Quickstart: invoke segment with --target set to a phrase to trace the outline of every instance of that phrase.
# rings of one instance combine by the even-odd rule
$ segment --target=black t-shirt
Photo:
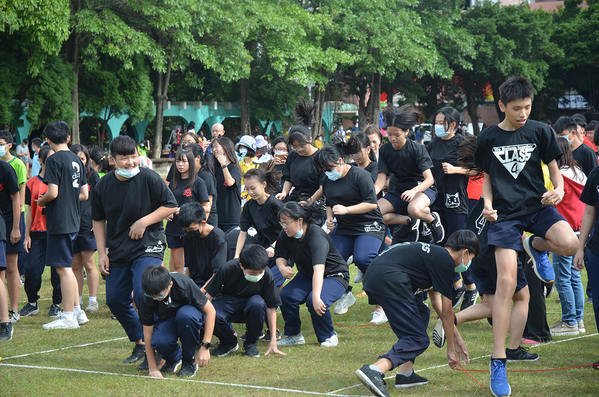
[[[218,222],[220,227],[235,225],[239,225],[239,223],[241,212],[241,193],[240,189],[241,183],[241,176],[239,168],[236,164],[231,163],[227,166],[231,175],[235,180],[235,184],[232,186],[226,186],[223,172],[220,168],[216,170],[216,184],[218,196],[217,202]]]
[[[189,270],[189,274],[196,284],[201,287],[212,277],[213,273],[217,272],[227,260],[228,246],[225,233],[218,228],[214,228],[205,238],[199,238],[191,239],[185,235],[183,239],[185,264]]]
[[[241,231],[247,232],[249,228],[253,226],[258,233],[261,245],[267,247],[276,241],[282,229],[279,223],[278,212],[284,204],[272,195],[267,198],[265,203],[261,205],[255,200],[249,200],[245,205],[241,215],[240,224]]]
[[[496,268],[496,262],[494,248],[488,246],[488,232],[491,222],[487,221],[482,214],[484,207],[484,200],[479,200],[478,202],[469,215],[466,228],[472,231],[477,235],[481,248],[480,254],[472,260],[471,266],[474,268],[492,270]]]
[[[322,177],[322,185],[327,207],[332,207],[338,204],[345,206],[351,206],[363,203],[377,204],[376,194],[373,181],[369,172],[357,167],[350,167],[348,173],[343,177],[335,181],[331,181],[327,176]],[[378,205],[374,210],[361,214],[356,214],[336,215],[337,223],[337,227],[335,233],[341,235],[369,235],[383,240],[385,229],[384,221]]]
[[[586,247],[594,254],[599,256],[599,233],[597,227],[599,220],[599,167],[596,167],[590,174],[580,197],[580,200],[587,205],[594,206],[596,210],[595,221],[595,232]]]
[[[125,181],[118,180],[114,171],[101,178],[95,188],[92,203],[92,220],[99,221],[106,220],[108,240],[110,266],[115,267],[127,266],[140,257],[154,257],[162,259],[166,246],[162,220],[147,227],[142,238],[138,240],[134,240],[129,237],[130,228],[136,222],[161,207],[176,208],[177,203],[172,193],[160,176],[154,171],[147,168],[140,168],[139,174]]]
[[[281,305],[280,297],[272,272],[269,267],[266,267],[264,276],[256,284],[245,279],[244,273],[239,264],[239,259],[234,259],[224,264],[205,288],[207,293],[217,299],[219,295],[230,296],[240,298],[248,298],[255,295],[260,295],[264,300],[268,308],[275,308]]]
[[[291,151],[289,154],[283,169],[283,173],[285,180],[290,182],[294,188],[293,195],[296,197],[302,195],[306,195],[311,196],[320,188],[320,179],[324,174],[314,166],[313,158],[317,151],[309,156],[300,156],[296,151]]]
[[[377,256],[370,264],[363,280],[363,287],[366,292],[373,292],[386,298],[409,302],[414,302],[414,295],[432,289],[451,300],[452,294],[452,286],[455,273],[455,264],[453,259],[444,247],[418,242],[395,244],[387,250]]]
[[[81,220],[80,225],[79,236],[89,238],[93,238],[94,236],[92,229],[93,225],[91,213],[92,213],[92,197],[94,189],[100,179],[98,173],[93,169],[90,177],[87,182],[88,183],[89,195],[88,200],[81,202]]]
[[[369,164],[364,170],[370,173],[374,183],[375,182],[376,182],[378,178],[378,163],[375,161],[371,161]],[[351,164],[353,165],[357,167],[357,165],[355,164]]]
[[[460,174],[444,174],[442,163],[448,163],[454,166],[458,167],[458,149],[460,144],[465,140],[464,136],[458,134],[448,140],[443,140],[437,137],[433,138],[427,148],[433,163],[433,167],[432,172],[435,179],[435,183],[438,192],[436,200],[430,207],[435,210],[441,210],[447,213],[458,214],[468,214],[468,197],[467,192],[468,176]]]
[[[139,313],[139,320],[142,325],[151,326],[155,324],[155,315],[161,320],[165,320],[174,317],[181,307],[191,304],[201,312],[208,300],[197,285],[185,275],[174,272],[170,273],[173,284],[167,298],[162,301],[155,300],[142,294],[140,301]]]
[[[46,171],[44,177],[44,182],[48,185],[53,184],[58,186],[58,194],[57,198],[47,203],[46,209],[47,231],[48,234],[66,234],[79,232],[80,226],[80,211],[81,205],[79,199],[81,187],[87,184],[84,166],[78,156],[69,150],[61,150],[46,159]]]
[[[478,138],[478,146],[475,153],[475,164],[490,175],[493,195],[493,207],[497,212],[499,221],[515,219],[539,211],[546,207],[541,203],[542,196],[546,191],[541,163],[548,164],[552,161],[558,159],[562,154],[552,130],[545,124],[532,120],[528,120],[525,125],[514,131],[505,131],[496,125],[483,130]]]
[[[427,150],[424,146],[411,140],[407,140],[404,146],[400,150],[395,150],[390,143],[382,145],[379,152],[378,172],[394,175],[397,179],[395,183],[395,190],[402,193],[415,187],[424,181],[423,172],[434,167]]]
[[[198,177],[202,179],[206,185],[206,189],[208,196],[212,195],[213,199],[209,217],[208,218],[207,223],[215,227],[218,227],[218,213],[216,205],[217,205],[218,195],[216,185],[216,179],[213,174],[204,168],[202,168],[197,173]]]
[[[288,237],[284,231],[280,231],[275,250],[275,258],[283,258],[287,260],[292,256],[299,271],[311,280],[313,277],[313,266],[325,264],[324,277],[333,277],[337,279],[347,288],[349,281],[349,273],[348,266],[339,253],[328,234],[318,226],[313,224],[309,224],[305,234],[301,240],[296,239],[293,237]]]
[[[286,180],[284,173],[285,164],[276,164],[274,167],[274,171],[280,173],[281,177],[281,179],[277,187],[277,191],[276,192],[277,194],[281,192],[282,192],[285,180]]]
[[[12,226],[13,218],[13,214],[11,194],[19,192],[19,188],[16,173],[12,166],[3,160],[0,160],[0,209],[5,223]]]
[[[586,176],[588,177],[593,169],[595,169],[598,165],[597,154],[590,147],[585,144],[583,144],[571,152],[574,159],[583,170]]]
[[[209,200],[205,182],[199,176],[190,188],[186,188],[189,179],[180,179],[175,189],[173,189],[173,183],[171,179],[169,182],[169,189],[171,189],[179,207],[186,203],[210,201]],[[184,233],[183,229],[179,226],[178,220],[178,216],[174,215],[172,221],[166,223],[166,235],[182,237]]]

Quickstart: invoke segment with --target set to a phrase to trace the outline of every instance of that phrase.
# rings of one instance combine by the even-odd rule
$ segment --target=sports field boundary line
[[[593,334],[588,334],[565,339],[556,341],[552,341],[536,345],[530,346],[530,348],[534,348],[538,347],[542,345],[543,346],[576,340],[599,335],[599,333],[595,333]],[[364,385],[362,383],[354,385],[329,392],[331,394],[342,396],[334,393],[337,393]],[[439,365],[421,369],[418,370],[418,374],[419,373],[429,370],[450,366],[447,363]],[[486,355],[480,356],[470,359],[471,362],[480,359],[484,358],[491,357],[491,353]],[[390,379],[395,377],[395,375],[385,377],[385,379]]]
[[[42,351],[37,352],[33,352],[14,356],[4,357],[1,359],[2,361],[10,359],[20,358],[29,356],[33,355],[49,353],[59,351],[88,346],[105,343],[126,339],[128,337],[118,337],[120,338],[115,338],[107,340],[100,341],[87,343],[83,344],[58,348]]]
[[[249,385],[232,383],[221,382],[179,378],[165,378],[159,379],[144,375],[127,374],[77,369],[54,367],[27,365],[6,363],[0,362],[0,366],[42,370],[49,370],[80,373],[99,375],[116,376],[149,379],[160,381],[160,380],[184,382],[207,384],[221,386],[268,390],[280,392],[285,392],[301,394],[305,394],[323,396],[331,396],[333,394],[293,389],[279,388],[268,386]],[[343,395],[335,394],[333,395],[340,397],[368,397],[361,395]]]

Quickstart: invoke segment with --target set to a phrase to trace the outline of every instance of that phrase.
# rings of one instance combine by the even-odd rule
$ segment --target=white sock
[[[29,303],[29,304],[35,307],[37,307],[37,302],[32,302],[34,303],[30,302]]]
[[[95,297],[90,296],[88,300],[88,305],[91,302],[97,302],[97,297],[93,296]]]
[[[81,311],[81,310],[80,306],[74,306],[74,315],[77,316],[78,316]]]
[[[67,320],[72,321],[74,320],[74,313],[72,312],[63,312],[63,313]]]
[[[82,306],[83,304],[82,296],[79,296],[79,303],[80,305],[78,306]]]

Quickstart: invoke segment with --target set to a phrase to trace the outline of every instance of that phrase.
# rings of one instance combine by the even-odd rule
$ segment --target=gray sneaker
[[[8,322],[6,323],[1,323],[0,326],[0,341],[8,341],[12,339],[12,337],[14,330],[12,323]]]
[[[55,318],[57,318],[60,316],[61,312],[60,306],[56,304],[52,304],[49,309],[48,314],[48,316]]]
[[[20,316],[19,312],[14,312],[16,311],[9,310],[9,318],[11,323],[16,323],[20,320]]]
[[[578,324],[574,325],[570,325],[560,320],[554,326],[550,328],[550,332],[552,336],[577,336],[579,333]]]
[[[19,312],[20,316],[22,317],[26,317],[30,315],[34,315],[39,313],[39,307],[40,306],[36,305],[35,306],[30,303],[27,303]]]
[[[384,379],[384,374],[380,372],[370,369],[370,365],[365,365],[359,369],[354,372],[358,378],[375,396],[382,397],[390,397],[390,396],[386,387],[386,383]]]

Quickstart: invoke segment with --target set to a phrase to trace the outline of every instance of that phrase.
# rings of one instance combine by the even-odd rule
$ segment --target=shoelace
[[[506,382],[507,382],[506,368],[505,365],[497,365],[492,368],[490,379],[493,379],[497,382],[502,384]]]

